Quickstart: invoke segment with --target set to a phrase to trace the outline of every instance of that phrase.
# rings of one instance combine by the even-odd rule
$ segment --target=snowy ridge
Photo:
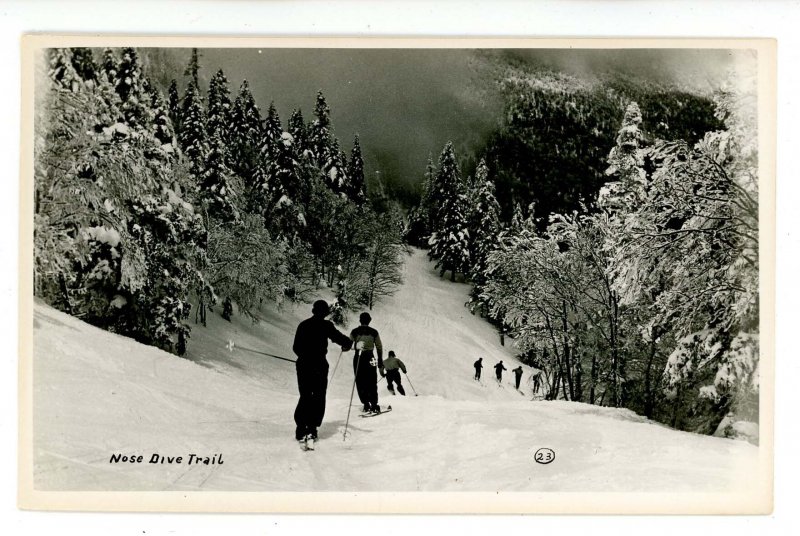
[[[422,251],[414,251],[404,267],[405,286],[373,310],[373,326],[380,331],[386,353],[391,348],[406,363],[417,397],[404,375],[407,397],[390,395],[383,379],[379,384],[380,404],[391,404],[395,411],[378,419],[357,419],[358,407],[352,407],[347,441],[342,440],[352,379],[352,353],[344,353],[329,389],[327,410],[316,452],[301,452],[294,440],[292,415],[297,397],[293,364],[225,346],[229,338],[239,346],[293,358],[291,343],[297,322],[308,316],[308,306],[288,306],[282,311],[264,311],[258,325],[235,314],[231,323],[220,318],[218,309],[209,315],[208,327],[193,328],[188,361],[93,327],[38,302],[34,314],[34,477],[37,490],[59,490],[416,491],[460,490],[481,491],[719,491],[745,488],[757,462],[758,448],[744,442],[680,432],[647,421],[629,411],[565,402],[530,402],[527,366],[522,385],[526,397],[514,389],[510,369],[518,365],[490,326],[463,308],[468,287],[439,279]],[[534,453],[541,447],[555,451],[555,462],[545,465],[534,463]],[[491,366],[501,358],[507,366],[502,389],[497,386]],[[472,362],[484,356],[483,385],[473,381]],[[143,456],[143,463],[109,463],[113,454]],[[187,464],[190,453],[202,457],[220,456],[223,463]],[[153,455],[183,457],[182,463],[148,464]],[[337,346],[327,354],[332,371],[339,353]]]

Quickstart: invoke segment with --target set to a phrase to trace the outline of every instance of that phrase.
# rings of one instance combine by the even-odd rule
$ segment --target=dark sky
[[[201,49],[201,78],[205,85],[216,70],[222,67],[229,81],[233,99],[242,80],[247,78],[262,113],[274,101],[284,126],[294,108],[301,108],[307,122],[312,119],[316,92],[322,88],[330,107],[334,132],[344,149],[349,153],[354,135],[359,134],[365,160],[365,170],[369,180],[377,170],[388,183],[409,185],[421,181],[429,153],[436,160],[445,142],[452,140],[461,156],[480,143],[483,137],[502,120],[502,104],[495,88],[495,68],[510,57],[522,62],[541,65],[581,76],[614,70],[661,82],[669,82],[704,90],[717,85],[731,67],[742,58],[723,50],[559,50],[537,49],[486,52],[462,49],[266,49]],[[189,55],[189,49],[179,49],[170,54],[174,63],[171,70],[181,73]]]

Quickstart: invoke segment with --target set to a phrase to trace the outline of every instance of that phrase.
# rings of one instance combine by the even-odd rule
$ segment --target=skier
[[[503,362],[502,359],[499,363],[494,366],[498,383],[500,383],[502,379],[502,371],[508,370],[503,366]]]
[[[515,376],[515,383],[516,389],[519,389],[520,385],[520,383],[523,372],[522,366],[520,366],[516,368],[511,371],[514,372]]]
[[[401,395],[405,396],[405,392],[401,382],[400,369],[404,373],[406,373],[406,368],[403,362],[397,358],[394,351],[389,351],[387,359],[383,361],[386,372],[385,376],[387,380],[387,386],[394,396],[395,392],[393,386],[393,382],[397,384],[397,390]]]
[[[380,407],[378,403],[377,380],[377,369],[379,369],[382,376],[385,375],[382,354],[382,344],[378,331],[369,326],[372,317],[366,312],[362,312],[359,318],[361,325],[352,331],[350,337],[355,344],[356,350],[353,360],[356,387],[363,407],[363,411],[370,413],[380,413]],[[374,354],[377,350],[377,358]]]
[[[312,442],[317,440],[317,429],[321,424],[325,412],[328,366],[326,358],[328,339],[339,345],[344,352],[352,348],[352,340],[336,329],[333,323],[324,318],[330,314],[330,306],[323,300],[317,300],[312,307],[312,317],[301,322],[298,326],[294,340],[293,349],[298,358],[296,364],[298,386],[300,397],[294,415],[296,426],[295,438],[299,441]]]
[[[226,320],[230,322],[231,320],[231,316],[233,311],[232,304],[230,297],[226,297],[225,302],[224,300],[223,306],[222,317]]]
[[[541,384],[542,375],[542,371],[538,370],[533,376],[534,385],[533,388],[534,394],[538,394]]]
[[[474,380],[480,381],[482,365],[482,357],[480,357],[474,364],[475,372]]]

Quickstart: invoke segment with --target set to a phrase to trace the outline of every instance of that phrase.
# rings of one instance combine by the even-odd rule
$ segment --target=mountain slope
[[[352,353],[344,353],[331,382],[319,449],[313,453],[302,452],[294,440],[292,414],[297,398],[293,364],[239,349],[245,347],[288,357],[296,323],[309,314],[309,306],[290,306],[279,312],[265,312],[258,325],[235,315],[231,324],[210,313],[208,327],[193,329],[189,359],[182,359],[95,328],[37,302],[34,317],[34,477],[37,490],[236,490],[437,491],[442,490],[503,491],[702,491],[742,489],[751,484],[746,476],[755,474],[758,449],[747,443],[680,432],[655,424],[628,411],[574,403],[534,401],[514,389],[508,372],[501,387],[487,368],[482,385],[472,380],[472,362],[482,354],[488,368],[502,358],[510,371],[516,364],[491,327],[464,309],[468,287],[439,280],[421,251],[415,251],[406,262],[404,287],[372,312],[374,326],[381,332],[386,351],[393,348],[406,363],[417,397],[404,377],[408,397],[391,396],[380,381],[381,405],[391,404],[395,411],[372,419],[361,419],[354,404],[346,442],[343,435],[352,383]],[[534,462],[533,455],[542,446],[556,451],[556,461],[545,466]],[[222,457],[223,464],[188,464],[189,454]],[[143,456],[143,463],[110,463],[113,454]],[[148,464],[153,454],[183,458],[182,463]],[[333,371],[339,352],[332,347],[327,355]],[[232,353],[224,347],[230,338],[239,346]]]

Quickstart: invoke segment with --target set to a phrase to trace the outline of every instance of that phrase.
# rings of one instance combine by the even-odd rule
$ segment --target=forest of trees
[[[373,205],[366,191],[360,141],[356,135],[349,158],[341,149],[330,122],[330,110],[321,90],[317,95],[312,120],[307,122],[299,109],[292,112],[285,128],[273,104],[263,116],[245,79],[234,96],[222,69],[212,75],[206,92],[200,85],[201,55],[194,48],[181,83],[173,79],[168,88],[158,88],[148,77],[136,48],[110,49],[49,49],[40,77],[46,82],[35,116],[35,150],[34,281],[35,295],[56,307],[93,324],[179,354],[185,353],[192,317],[201,322],[206,307],[229,296],[241,312],[252,316],[262,304],[304,299],[322,284],[334,289],[339,302],[339,319],[344,321],[347,310],[372,305],[399,285],[402,248],[402,218],[397,208],[383,199]]]
[[[626,408],[681,429],[713,434],[726,414],[747,422],[758,422],[758,188],[754,89],[725,87],[708,99],[662,89],[648,93],[644,109],[632,97],[646,94],[632,90],[625,99],[618,84],[591,89],[591,95],[567,91],[561,80],[515,75],[501,83],[514,89],[508,101],[508,123],[487,147],[472,177],[462,176],[452,144],[445,145],[437,165],[427,164],[420,204],[411,210],[407,239],[428,249],[443,277],[448,270],[453,281],[459,272],[474,288],[469,306],[511,336],[522,361],[545,371],[549,397]],[[609,120],[610,94],[620,115]],[[506,206],[498,199],[500,187],[506,188]],[[616,135],[606,134],[612,124]]]

